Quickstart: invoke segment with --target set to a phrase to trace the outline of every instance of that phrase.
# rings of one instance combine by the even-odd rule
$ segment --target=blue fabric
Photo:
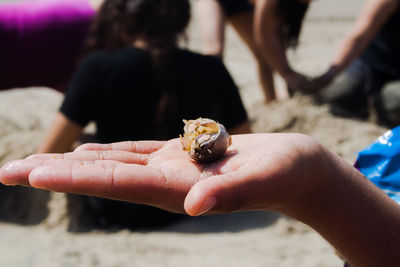
[[[391,197],[395,201],[400,204],[400,125],[384,134],[368,147],[360,152],[359,152],[357,161],[355,165],[364,175]]]

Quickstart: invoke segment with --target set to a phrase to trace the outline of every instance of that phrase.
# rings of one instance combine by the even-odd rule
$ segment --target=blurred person
[[[319,99],[323,102],[330,103],[331,111],[336,115],[357,117],[364,119],[369,116],[368,99],[373,98],[379,121],[389,126],[394,126],[400,124],[400,54],[399,50],[400,44],[400,0],[367,0],[364,5],[354,25],[341,42],[329,68],[325,73],[315,79],[311,85],[313,89],[322,89],[319,93]]]
[[[70,151],[73,144],[78,141],[86,125],[93,120],[96,126],[95,139],[101,143],[131,140],[166,139],[177,137],[183,130],[183,119],[195,119],[199,117],[210,117],[222,123],[233,133],[250,132],[250,124],[237,87],[220,59],[210,56],[201,55],[178,47],[177,43],[186,28],[190,18],[190,8],[188,0],[106,0],[94,20],[87,42],[88,55],[82,61],[69,84],[64,100],[44,140],[38,149],[39,153]],[[100,217],[104,224],[124,222],[131,224],[137,223],[140,217],[148,211],[149,207],[140,207],[91,198],[88,201],[91,210]],[[161,215],[154,215],[147,220],[157,222],[161,221]]]
[[[196,8],[200,23],[200,30],[203,42],[203,53],[222,57],[224,48],[225,20],[233,27],[254,55],[258,65],[260,83],[263,90],[266,103],[275,99],[283,99],[288,98],[291,91],[304,88],[308,84],[309,78],[297,72],[291,67],[286,55],[287,48],[294,48],[297,46],[303,20],[309,4],[310,0],[200,0],[196,0]],[[273,74],[276,72],[283,78],[287,84],[289,91],[277,92],[275,88]]]
[[[80,57],[88,29],[96,10],[101,4],[102,0],[41,0],[29,1],[25,0],[0,5],[0,90],[19,87],[42,86],[49,87],[61,92],[65,91],[67,84],[71,77]]]

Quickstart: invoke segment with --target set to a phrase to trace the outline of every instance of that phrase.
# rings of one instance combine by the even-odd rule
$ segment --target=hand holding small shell
[[[223,157],[227,149],[231,144],[231,139],[224,126],[211,119],[199,118],[195,120],[183,120],[185,124],[184,129],[184,137],[181,136],[181,140],[184,150],[188,151],[191,158],[202,163],[215,161]]]

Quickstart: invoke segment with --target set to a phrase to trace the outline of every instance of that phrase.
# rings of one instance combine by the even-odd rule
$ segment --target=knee
[[[337,77],[327,86],[319,92],[319,98],[321,102],[326,103],[330,103],[335,102],[340,99],[347,98],[352,95],[355,90],[356,92],[359,86],[360,88],[362,81],[357,80],[347,72],[343,73]]]
[[[386,110],[391,111],[399,111],[400,109],[400,81],[395,81],[397,82],[391,82],[386,84],[382,89],[381,93],[382,99],[384,103],[383,104]]]
[[[396,81],[385,84],[381,90],[376,100],[376,105],[378,116],[380,117],[381,121],[385,122],[390,125],[395,125],[400,123],[400,81]]]
[[[366,98],[366,81],[367,79],[366,74],[362,65],[360,62],[356,61],[347,69],[338,76],[334,78],[332,82],[319,93],[318,97],[320,101],[326,103],[330,103],[343,100],[344,99],[353,99],[350,101],[354,101],[356,99],[362,99]]]

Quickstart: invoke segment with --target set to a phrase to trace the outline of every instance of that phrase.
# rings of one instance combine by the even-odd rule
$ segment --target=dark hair
[[[88,37],[86,44],[86,52],[90,52],[100,49],[106,49],[108,50],[133,46],[133,42],[139,38],[144,40],[148,46],[150,53],[156,61],[162,60],[163,57],[176,48],[179,37],[183,32],[188,24],[190,19],[190,7],[189,0],[105,0],[93,22]]]
[[[296,47],[298,43],[299,37],[301,30],[303,21],[307,10],[309,5],[308,3],[301,2],[298,0],[278,0],[278,9],[279,15],[282,19],[283,23],[282,32],[283,40],[286,47]]]

